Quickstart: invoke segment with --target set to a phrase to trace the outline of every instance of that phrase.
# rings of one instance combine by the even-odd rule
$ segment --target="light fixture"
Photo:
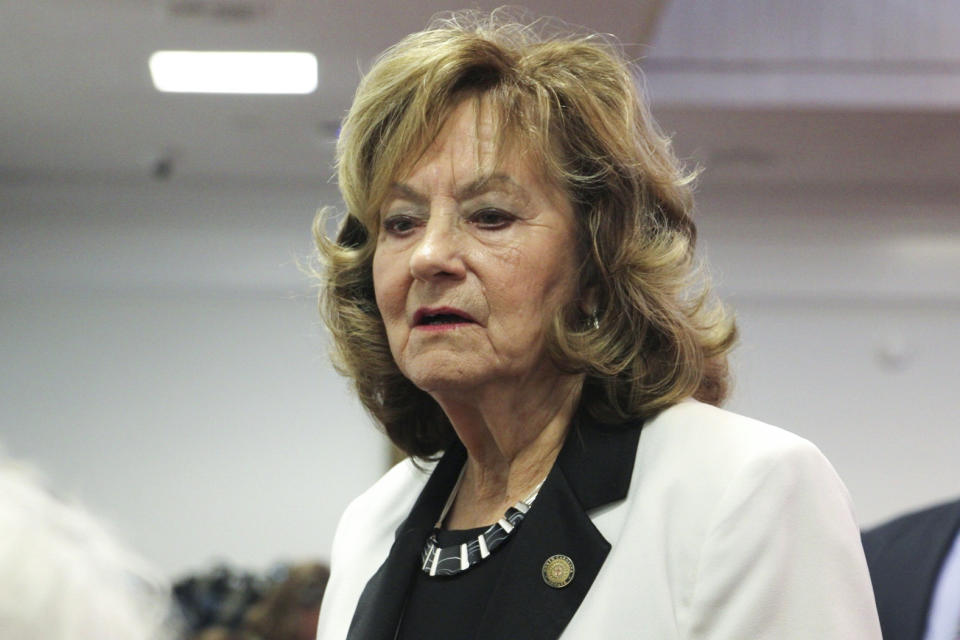
[[[160,92],[193,93],[275,94],[310,94],[318,87],[318,67],[316,57],[311,53],[303,52],[203,51],[157,51],[149,58],[149,66],[154,85]]]

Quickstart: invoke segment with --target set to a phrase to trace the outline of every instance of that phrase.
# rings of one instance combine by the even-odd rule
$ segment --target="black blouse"
[[[412,582],[397,636],[398,640],[422,640],[426,638],[443,638],[447,640],[473,638],[487,607],[488,602],[505,570],[507,556],[505,552],[513,538],[522,534],[523,528],[522,524],[504,544],[487,558],[465,571],[452,576],[430,576],[419,570]],[[440,530],[437,534],[437,541],[442,546],[458,545],[476,539],[487,527],[464,530]]]

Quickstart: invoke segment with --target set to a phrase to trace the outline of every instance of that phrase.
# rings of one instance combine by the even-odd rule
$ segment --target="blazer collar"
[[[606,425],[587,419],[574,422],[567,436],[556,465],[562,472],[583,509],[589,511],[625,498],[630,486],[642,422],[625,425]]]
[[[611,548],[591,521],[587,512],[625,498],[629,489],[641,425],[607,426],[583,419],[573,424],[556,462],[515,539],[499,551],[508,555],[509,569],[492,595],[475,637],[521,637],[536,640],[553,640],[562,633],[587,593]],[[452,489],[467,456],[459,442],[445,453],[430,476],[410,514],[397,530],[396,538],[386,561],[368,582],[360,598],[348,634],[348,640],[392,640],[402,612],[405,596],[418,569],[421,548]],[[544,562],[553,555],[565,555],[574,563],[574,580],[561,590],[548,586],[541,576]]]

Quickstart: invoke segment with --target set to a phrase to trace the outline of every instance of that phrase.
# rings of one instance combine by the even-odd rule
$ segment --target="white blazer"
[[[880,640],[881,635],[868,572],[848,493],[828,461],[813,444],[778,428],[691,400],[666,409],[642,426],[610,428],[588,423],[571,432],[528,517],[500,553],[509,553],[510,581],[493,596],[478,630],[465,630],[464,638],[702,640]],[[421,547],[457,477],[466,453],[458,446],[426,473],[407,461],[400,463],[350,505],[339,523],[332,550],[332,572],[320,613],[318,640],[392,639]],[[574,581],[563,590],[546,586],[540,572],[544,559],[558,553],[567,555],[575,565]]]

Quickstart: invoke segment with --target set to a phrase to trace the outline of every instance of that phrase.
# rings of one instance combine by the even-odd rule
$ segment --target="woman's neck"
[[[438,399],[468,453],[465,472],[455,501],[446,520],[445,528],[462,529],[487,525],[499,519],[507,508],[527,496],[545,478],[561,449],[578,402],[582,385],[582,376],[567,376],[541,386],[537,391],[502,388],[495,393],[476,394],[467,401],[452,400],[448,397]]]

